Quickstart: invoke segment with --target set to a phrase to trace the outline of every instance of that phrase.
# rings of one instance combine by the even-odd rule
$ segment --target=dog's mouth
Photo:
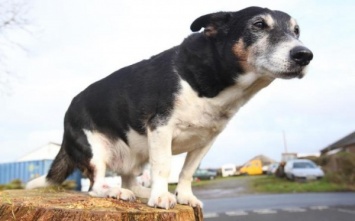
[[[285,79],[300,78],[300,79],[304,77],[305,73],[305,68],[302,67],[293,69],[279,70],[275,70],[275,67],[272,67],[271,70],[266,67],[263,67],[263,72],[272,77],[277,78]]]
[[[305,74],[304,73],[303,71],[291,71],[287,72],[283,72],[277,73],[277,77],[284,79],[286,79],[299,78],[299,79],[303,78]]]
[[[309,66],[303,66],[295,65],[297,66],[290,67],[288,70],[282,71],[278,74],[280,78],[287,79],[295,78],[299,78],[300,79],[304,77],[306,73],[308,68],[307,67]]]

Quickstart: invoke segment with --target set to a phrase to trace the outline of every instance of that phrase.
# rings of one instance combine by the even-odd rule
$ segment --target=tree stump
[[[57,190],[53,189],[21,190],[14,190],[0,191],[0,220],[21,220],[25,221],[40,220],[46,221],[49,220],[53,221],[58,220],[104,220],[141,221],[145,220],[150,221],[156,220],[157,221],[202,221],[203,217],[201,208],[194,208],[187,206],[177,205],[172,209],[167,210],[148,207],[143,199],[132,202],[128,202],[120,200],[108,198],[95,198],[84,193],[61,190]]]

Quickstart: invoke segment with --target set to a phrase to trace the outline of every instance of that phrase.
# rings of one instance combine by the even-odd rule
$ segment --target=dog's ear
[[[222,32],[226,34],[228,31],[228,27],[227,25],[231,19],[232,15],[231,13],[225,12],[218,12],[216,13],[215,13],[204,15],[198,18],[191,24],[190,28],[193,32],[197,32],[198,31],[202,28],[204,28],[204,34],[209,37],[214,37],[216,36],[218,32]]]

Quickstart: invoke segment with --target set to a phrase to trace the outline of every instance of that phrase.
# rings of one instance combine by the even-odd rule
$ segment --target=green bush
[[[61,185],[61,187],[67,190],[74,190],[76,187],[76,182],[73,180],[68,180],[64,181]]]
[[[6,184],[0,185],[0,190],[16,189],[23,189],[23,184],[21,180],[19,179],[14,179],[16,180],[12,180],[10,183]]]
[[[13,180],[9,183],[8,184],[4,184],[0,185],[0,191],[3,190],[21,189],[24,189],[24,185],[20,179],[17,179]],[[72,180],[67,180],[63,182],[64,183],[60,185],[61,188],[69,190],[74,190],[76,187],[76,182]]]
[[[320,158],[320,165],[323,166],[324,170],[326,171],[326,175],[327,179],[331,182],[338,183],[354,185],[355,183],[355,153],[342,152],[337,154],[329,156],[325,156]]]

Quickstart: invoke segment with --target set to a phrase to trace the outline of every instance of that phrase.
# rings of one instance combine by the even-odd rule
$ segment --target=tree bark
[[[201,208],[193,208],[188,206],[176,205],[175,208],[167,210],[148,207],[143,199],[132,202],[128,202],[120,200],[108,198],[95,198],[83,193],[62,190],[48,189],[38,189],[36,190],[14,190],[0,191],[0,220],[21,220],[25,221],[40,220],[46,221],[49,220],[53,221],[58,220],[104,220],[141,221],[145,220],[150,221],[154,220],[158,221],[162,220],[167,221],[202,221],[203,217]]]

